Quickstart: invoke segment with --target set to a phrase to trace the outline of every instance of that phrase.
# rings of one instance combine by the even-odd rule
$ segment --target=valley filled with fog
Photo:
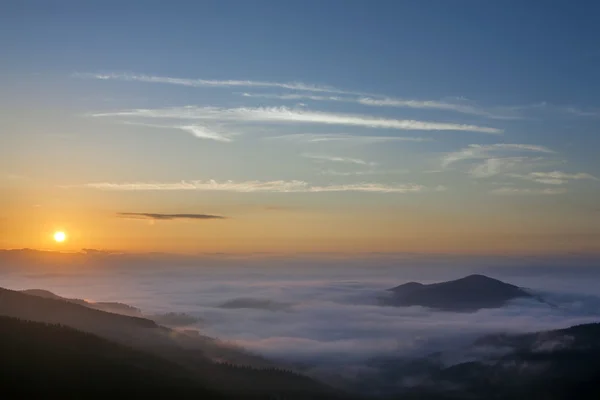
[[[595,261],[584,259],[536,259],[429,257],[421,256],[348,258],[212,257],[185,258],[116,256],[102,257],[88,255],[62,262],[31,263],[20,259],[5,259],[0,273],[1,286],[10,289],[45,289],[63,297],[84,299],[93,302],[121,302],[138,308],[146,315],[171,315],[170,325],[199,331],[288,366],[332,382],[349,381],[358,376],[377,373],[376,360],[391,358],[416,358],[440,351],[448,353],[447,362],[460,362],[466,355],[462,352],[452,361],[452,351],[467,346],[479,337],[492,333],[516,333],[564,328],[574,325],[599,321],[600,315],[600,289],[596,286],[600,273],[592,267]],[[439,311],[419,306],[403,307],[382,306],[379,300],[390,294],[386,289],[411,281],[430,283],[460,278],[473,273],[481,273],[524,288],[546,301],[542,303],[535,298],[516,299],[499,308],[465,312]]]

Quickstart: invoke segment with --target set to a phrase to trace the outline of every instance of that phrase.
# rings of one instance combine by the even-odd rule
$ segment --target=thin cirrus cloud
[[[533,181],[539,183],[551,185],[560,185],[565,184],[572,180],[599,180],[594,176],[587,173],[567,173],[559,171],[553,171],[549,172],[533,172],[524,175],[514,174],[510,176],[524,179]]]
[[[433,140],[429,138],[419,137],[385,136],[365,136],[342,134],[322,134],[298,133],[276,136],[269,136],[264,138],[268,140],[283,140],[297,142],[313,143],[332,142],[355,144],[370,144],[392,142],[428,142]]]
[[[182,107],[151,109],[137,109],[103,113],[90,114],[95,117],[123,117],[156,118],[188,120],[209,120],[247,122],[286,123],[300,123],[333,125],[356,126],[372,128],[406,130],[445,131],[463,131],[490,134],[500,134],[504,132],[500,129],[474,125],[412,120],[386,119],[366,115],[310,111],[285,107],[231,108],[186,106]]]
[[[205,126],[196,124],[197,125],[165,125],[144,123],[128,121],[122,122],[127,125],[140,126],[153,128],[160,129],[175,129],[184,131],[191,134],[196,137],[202,139],[207,139],[222,142],[229,142],[234,141],[229,136],[219,133]]]
[[[455,102],[432,100],[421,100],[394,98],[382,96],[373,96],[369,97],[361,96],[329,96],[299,93],[279,94],[251,93],[242,93],[242,97],[255,98],[260,98],[282,100],[304,100],[354,103],[374,107],[386,107],[449,111],[465,114],[491,118],[494,119],[521,119],[522,117],[517,114],[516,109],[507,107],[489,110],[473,105]]]
[[[227,217],[222,216],[206,214],[175,214],[153,213],[122,212],[116,214],[119,217],[125,218],[140,219],[163,220],[176,220],[180,219],[195,220],[205,220],[220,219],[224,219]]]
[[[248,93],[241,93],[246,97],[270,98],[284,100],[301,100],[351,102],[369,106],[441,110],[499,119],[515,119],[520,117],[514,113],[510,113],[510,107],[503,111],[489,111],[473,105],[432,100],[401,99],[355,91],[344,90],[329,86],[309,84],[298,82],[273,82],[246,80],[217,80],[168,77],[143,74],[113,73],[102,74],[98,73],[76,73],[74,77],[101,80],[112,80],[174,85],[192,87],[235,87],[284,89],[305,92],[338,94],[359,96],[361,97],[348,97],[313,95],[300,93],[282,94]]]
[[[525,188],[505,187],[501,187],[503,188],[498,188],[491,191],[492,194],[503,195],[554,195],[563,194],[567,192],[565,188],[553,188],[539,189]]]
[[[468,160],[486,159],[492,157],[491,154],[511,152],[541,153],[550,154],[554,154],[554,151],[544,146],[525,144],[511,144],[499,143],[501,144],[483,145],[473,144],[456,152],[452,152],[445,155],[442,159],[442,166],[446,167],[453,163]]]
[[[80,185],[65,186],[68,188],[78,187],[102,190],[125,191],[221,191],[247,193],[311,193],[334,192],[357,192],[380,193],[412,193],[432,191],[440,192],[447,189],[443,186],[431,187],[415,184],[400,184],[390,185],[378,183],[363,183],[340,185],[313,186],[304,181],[246,181],[238,182],[230,181],[218,182],[214,180],[203,181],[198,180],[170,182],[150,182],[113,183],[109,182],[91,183]]]
[[[314,92],[348,94],[360,94],[360,92],[346,91],[328,86],[314,85],[297,82],[288,82],[284,83],[278,82],[254,81],[250,80],[217,80],[195,79],[155,76],[143,74],[111,73],[106,74],[92,73],[77,73],[73,76],[81,78],[104,80],[116,80],[121,81],[150,83],[167,84],[191,87],[247,87],[274,88]]]
[[[318,172],[320,175],[335,176],[358,176],[381,175],[406,174],[408,174],[409,170],[402,169],[394,170],[381,170],[375,169],[360,171],[338,171],[329,169]]]
[[[486,178],[511,171],[517,170],[521,170],[525,168],[532,168],[537,165],[542,164],[544,159],[541,157],[491,157],[476,165],[469,170],[470,175],[476,178]]]
[[[365,161],[361,159],[346,157],[328,155],[318,154],[310,154],[306,153],[301,155],[304,157],[312,159],[312,160],[324,162],[331,162],[352,164],[368,166],[375,166],[377,163]]]

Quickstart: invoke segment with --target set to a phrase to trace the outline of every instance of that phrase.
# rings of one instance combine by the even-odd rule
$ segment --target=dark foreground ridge
[[[399,306],[421,306],[448,311],[469,312],[484,308],[496,308],[502,306],[512,299],[532,297],[529,293],[518,287],[483,275],[470,275],[456,280],[432,284],[423,284],[415,282],[411,282],[389,289],[391,296],[382,300],[386,305]]]
[[[0,382],[4,398],[125,398],[133,396],[137,398],[183,398],[224,399],[225,396],[207,388],[182,367],[159,358],[64,326],[28,321],[7,317],[0,317],[0,352],[2,359]]]
[[[6,335],[16,340],[21,336],[13,332],[23,329],[22,341],[15,344],[15,348],[26,348],[31,341],[30,363],[48,366],[47,354],[58,357],[62,353],[53,350],[57,336],[55,324],[88,334],[92,339],[78,339],[83,337],[72,333],[75,343],[97,341],[99,348],[105,347],[109,356],[114,348],[115,359],[109,360],[89,349],[86,358],[90,364],[103,365],[102,373],[111,374],[105,370],[112,361],[116,365],[124,363],[122,372],[126,378],[129,370],[137,366],[143,370],[146,363],[145,357],[151,357],[156,368],[139,380],[144,381],[154,374],[173,368],[177,377],[191,377],[190,390],[197,387],[208,393],[216,393],[233,398],[262,399],[331,399],[348,398],[331,388],[300,374],[290,371],[241,349],[226,345],[213,338],[167,328],[147,319],[116,314],[98,310],[68,300],[42,297],[0,288],[0,316],[41,323],[38,337],[32,337],[34,329],[14,322]],[[73,353],[62,372],[63,382],[68,382],[68,366],[75,368],[80,359],[75,358],[76,353],[85,348],[94,346],[88,343],[79,347],[66,348],[65,353]],[[80,381],[83,389],[87,383],[90,392],[103,381],[88,373],[88,381]],[[133,357],[133,364],[125,362],[123,346],[144,355]],[[3,358],[3,380],[10,376],[11,362]],[[73,397],[90,398],[60,393],[47,393],[46,398],[60,398]],[[157,390],[166,390],[173,385],[167,373],[167,379]],[[68,341],[56,343],[57,349],[70,345]],[[12,347],[12,342],[7,340],[2,343],[3,349]],[[177,396],[151,396],[147,398],[180,398]],[[187,381],[182,380],[183,394],[187,393]],[[31,373],[43,374],[43,371],[33,368]],[[35,376],[36,380],[44,380],[43,376]],[[199,395],[194,398],[212,398]],[[59,391],[58,383],[52,388]],[[41,326],[52,326],[41,330]],[[14,351],[12,357],[18,357]]]

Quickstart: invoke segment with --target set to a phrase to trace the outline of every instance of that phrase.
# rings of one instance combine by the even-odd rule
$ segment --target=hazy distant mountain
[[[196,324],[202,320],[185,313],[175,312],[171,312],[160,314],[153,314],[149,315],[143,314],[141,310],[127,304],[116,302],[93,302],[81,299],[67,298],[59,296],[47,290],[39,289],[27,289],[20,292],[49,299],[60,300],[66,301],[102,311],[123,315],[141,317],[151,320],[161,325],[172,327],[179,327]]]
[[[49,291],[41,289],[27,289],[20,292],[49,299],[62,300],[86,306],[87,307],[99,310],[118,314],[141,317],[142,313],[140,309],[123,303],[115,302],[93,302],[80,299],[65,298],[57,295]]]
[[[242,398],[266,397],[293,399],[316,398],[335,398],[336,391],[307,377],[277,368],[276,364],[206,336],[174,330],[161,326],[148,319],[121,315],[102,311],[71,301],[53,298],[47,293],[43,296],[29,294],[0,288],[0,315],[31,321],[63,325],[107,339],[160,357],[185,369],[195,376],[205,387]]]
[[[386,305],[401,306],[421,306],[450,311],[473,311],[484,308],[494,308],[503,306],[506,302],[518,298],[533,297],[528,293],[519,287],[482,275],[472,275],[456,280],[432,284],[423,284],[415,282],[411,282],[389,289],[391,295],[382,300]]]

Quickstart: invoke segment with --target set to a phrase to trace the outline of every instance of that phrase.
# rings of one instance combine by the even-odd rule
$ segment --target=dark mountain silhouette
[[[209,337],[196,333],[192,334],[163,327],[148,319],[105,312],[66,300],[42,297],[0,288],[0,315],[49,324],[58,324],[86,332],[137,350],[150,353],[189,371],[204,387],[242,398],[252,398],[256,396],[277,396],[288,399],[319,398],[335,398],[336,392],[327,386],[299,374],[283,370],[271,362]]]
[[[157,357],[110,342],[97,336],[85,333],[63,326],[20,320],[8,317],[0,317],[0,352],[2,356],[2,362],[0,366],[0,384],[3,398],[152,398],[184,398],[223,399],[225,396],[207,388],[186,369]]]
[[[411,282],[389,289],[392,295],[381,300],[384,304],[395,306],[421,306],[449,311],[469,312],[484,308],[495,308],[503,306],[506,302],[518,298],[533,297],[528,293],[519,287],[482,275],[472,275],[456,280],[432,284],[423,284],[415,282]]]

